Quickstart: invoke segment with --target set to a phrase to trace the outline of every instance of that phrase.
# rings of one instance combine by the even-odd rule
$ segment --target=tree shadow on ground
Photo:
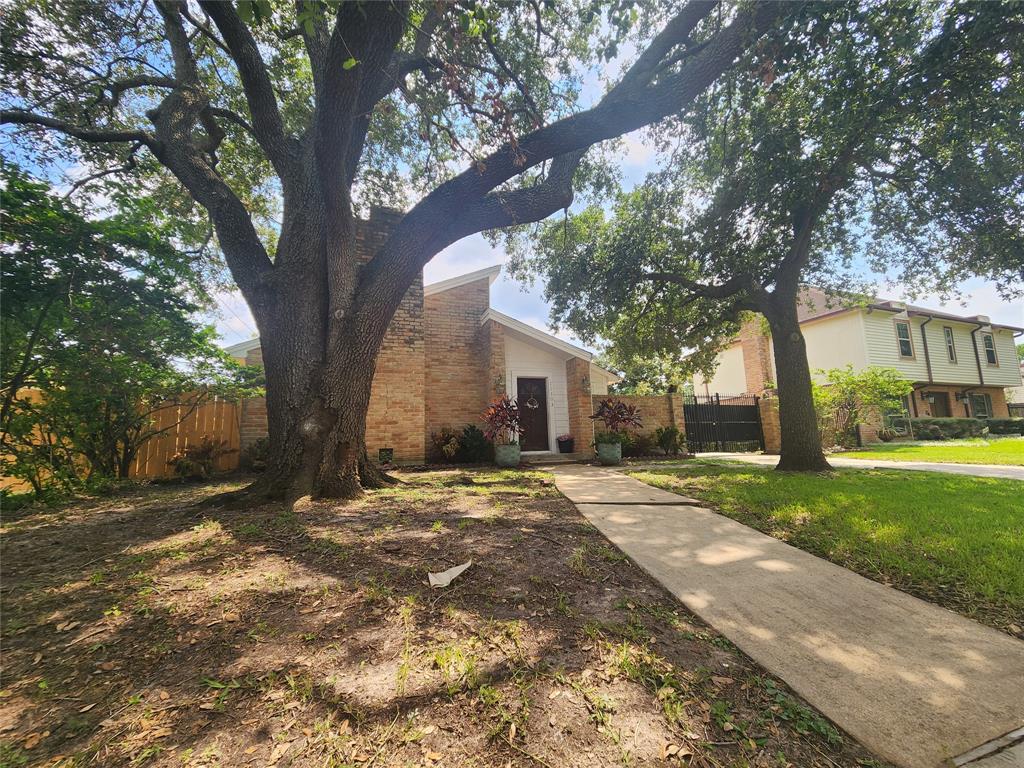
[[[767,766],[777,752],[800,765],[853,765],[866,754],[849,739],[835,745],[832,726],[789,696],[794,710],[779,714],[776,690],[761,670],[691,615],[605,541],[539,473],[506,474],[456,471],[406,475],[408,482],[348,504],[312,503],[299,512],[274,502],[242,509],[196,509],[194,503],[224,486],[145,489],[136,494],[22,518],[4,532],[5,713],[0,721],[5,748],[34,762],[70,765],[242,765],[255,761],[280,765],[528,765],[661,764],[666,744],[695,753],[690,764],[719,765],[738,759]],[[429,590],[425,574],[471,559],[474,564],[447,590]]]

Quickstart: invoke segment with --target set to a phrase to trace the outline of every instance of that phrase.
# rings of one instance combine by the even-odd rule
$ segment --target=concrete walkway
[[[553,468],[557,487],[614,543],[687,606],[880,757],[907,768],[931,768],[1024,725],[1024,642],[872,581],[703,508],[693,500],[648,486],[617,471],[580,465]]]
[[[968,464],[943,463],[937,462],[897,461],[846,458],[840,455],[828,456],[829,463],[835,467],[898,469],[928,471],[984,477],[1004,478],[1024,480],[1024,466]],[[719,458],[742,461],[774,467],[778,462],[778,455],[722,452],[698,453],[697,458]]]

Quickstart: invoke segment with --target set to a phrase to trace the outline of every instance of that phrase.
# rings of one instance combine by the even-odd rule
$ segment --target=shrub
[[[921,440],[960,439],[983,436],[989,432],[984,420],[971,418],[933,417],[919,417],[909,419],[914,437]]]
[[[257,472],[261,472],[266,469],[269,458],[269,437],[260,437],[244,449],[241,454],[240,461],[241,468],[247,471]]]
[[[1017,434],[1024,435],[1024,418],[988,418],[986,421],[990,434]]]
[[[173,465],[175,474],[184,479],[190,479],[201,480],[209,478],[213,473],[216,460],[221,456],[233,453],[238,449],[228,449],[226,440],[214,440],[207,436],[203,436],[200,442],[185,448],[170,459],[167,464]]]
[[[447,463],[454,462],[460,446],[459,435],[453,428],[445,426],[438,431],[431,434],[431,444],[430,457],[431,461],[442,463]]]
[[[877,415],[901,409],[901,398],[912,391],[912,386],[896,369],[871,366],[855,373],[852,365],[843,368],[816,371],[825,377],[824,382],[813,384],[815,405],[819,421],[819,432],[823,446],[833,442],[848,448],[856,443],[856,427]]]
[[[684,442],[684,435],[676,426],[672,425],[666,427],[658,427],[655,431],[655,440],[659,447],[663,450],[666,455],[677,455],[682,451]]]
[[[456,453],[456,460],[462,463],[488,463],[493,461],[494,450],[492,444],[481,429],[474,425],[465,425],[459,438],[458,449]]]
[[[891,427],[884,427],[878,430],[877,435],[880,440],[887,443],[890,442],[899,436],[899,432]]]
[[[655,440],[650,434],[637,434],[626,432],[620,434],[622,449],[622,455],[625,457],[641,457],[654,455],[656,444]]]
[[[437,463],[486,463],[493,460],[493,446],[480,428],[474,425],[466,425],[460,432],[450,427],[443,427],[437,432],[431,434],[430,461]]]

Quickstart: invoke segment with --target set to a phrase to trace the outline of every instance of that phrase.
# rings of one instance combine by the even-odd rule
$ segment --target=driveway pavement
[[[558,488],[615,544],[687,606],[880,757],[907,768],[931,768],[1024,726],[1024,642],[861,576],[703,508],[696,501],[648,486],[615,470],[579,465],[552,468]]]
[[[828,460],[833,467],[899,469],[929,471],[977,476],[1024,480],[1024,467],[1020,466],[941,463],[937,462],[894,461],[848,458],[840,456],[829,456]],[[698,458],[721,458],[771,466],[778,464],[778,456],[760,454],[721,452],[699,453]]]

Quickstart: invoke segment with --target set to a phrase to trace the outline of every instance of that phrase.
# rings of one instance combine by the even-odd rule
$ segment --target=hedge
[[[966,418],[947,418],[919,417],[909,419],[912,429],[914,438],[922,440],[943,440],[979,437],[989,434],[1024,434],[1024,418],[992,418],[988,419]]]

